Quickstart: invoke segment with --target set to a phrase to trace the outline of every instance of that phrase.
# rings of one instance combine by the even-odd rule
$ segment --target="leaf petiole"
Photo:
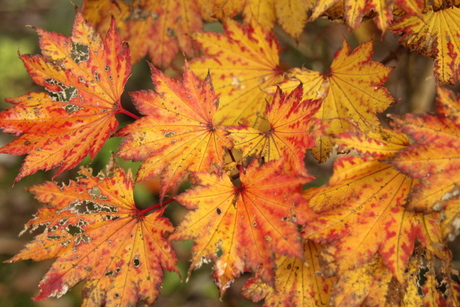
[[[156,209],[164,206],[176,200],[173,198],[171,198],[161,203],[154,205],[142,210],[138,210],[138,214],[142,216],[144,216],[151,211],[155,210]]]
[[[121,113],[126,115],[136,120],[140,118],[140,117],[135,114],[134,114],[127,110],[122,107],[120,103],[119,106],[119,111],[116,113]]]

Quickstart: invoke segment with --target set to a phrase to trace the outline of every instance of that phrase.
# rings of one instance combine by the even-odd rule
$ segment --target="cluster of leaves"
[[[451,253],[445,244],[457,236],[460,226],[458,163],[460,155],[460,97],[444,87],[460,80],[460,10],[457,2],[385,1],[300,1],[236,0],[148,1],[87,0],[76,15],[71,38],[37,29],[42,55],[19,55],[32,79],[47,90],[6,100],[13,106],[0,113],[2,131],[16,135],[17,139],[0,149],[0,153],[27,155],[15,182],[40,170],[57,169],[56,175],[77,166],[86,155],[94,157],[109,137],[125,137],[115,156],[142,162],[135,179],[111,159],[104,174],[93,175],[91,168],[81,167],[78,178],[66,185],[49,182],[29,188],[44,205],[26,225],[26,230],[45,230],[9,261],[57,259],[39,285],[40,292],[36,299],[59,297],[84,279],[83,305],[131,306],[141,301],[152,305],[160,293],[163,269],[178,272],[177,259],[170,240],[193,240],[189,275],[204,263],[213,262],[213,279],[222,295],[244,271],[253,274],[242,289],[243,296],[254,301],[265,299],[266,306],[460,305],[460,288],[451,265]],[[275,21],[297,41],[306,22],[320,17],[341,20],[354,30],[365,19],[373,18],[380,29],[402,35],[399,43],[435,60],[434,70],[438,85],[437,114],[392,116],[390,127],[381,124],[377,116],[394,103],[384,83],[392,69],[372,60],[372,42],[364,43],[352,51],[345,40],[326,74],[298,67],[285,72],[280,69],[278,42],[271,32]],[[123,109],[120,99],[131,70],[131,64],[148,54],[154,90],[129,93],[141,118]],[[322,163],[335,151],[334,173],[325,186],[302,190],[303,185],[315,179],[306,170],[304,160],[307,149]],[[143,210],[136,208],[133,196],[134,183],[152,178],[160,178],[160,203]],[[183,79],[179,81],[166,76],[159,68],[169,67],[179,50],[192,60],[184,65]],[[176,228],[162,213],[173,199],[191,210]],[[203,21],[223,20],[224,33],[203,32]],[[193,187],[171,198],[171,192],[187,177]],[[133,117],[133,122],[119,130],[116,115],[122,113]],[[242,12],[243,24],[230,19]]]

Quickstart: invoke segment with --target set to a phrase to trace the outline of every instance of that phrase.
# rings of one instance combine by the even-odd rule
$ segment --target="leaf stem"
[[[121,102],[119,105],[119,109],[118,113],[121,113],[126,115],[136,120],[140,118],[140,117],[128,111],[121,106]]]
[[[231,149],[227,149],[228,152],[231,158],[232,162],[236,162],[236,161],[233,154]]]
[[[162,207],[176,200],[173,198],[171,198],[161,203],[154,205],[142,210],[138,210],[138,214],[144,216],[149,212],[157,208]]]

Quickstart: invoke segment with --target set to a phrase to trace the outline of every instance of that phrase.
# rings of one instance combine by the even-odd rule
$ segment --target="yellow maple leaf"
[[[399,280],[403,282],[402,274],[415,242],[414,228],[416,224],[414,214],[405,211],[402,206],[414,184],[413,180],[400,173],[389,165],[376,161],[367,161],[361,158],[345,156],[337,160],[333,176],[327,186],[316,189],[305,190],[304,194],[310,206],[318,213],[318,217],[304,226],[305,238],[315,240],[319,242],[330,242],[325,251],[333,256],[331,259],[338,274],[357,268],[368,262],[371,257],[377,252],[383,255],[385,263]]]
[[[460,95],[456,95],[447,89],[438,88],[437,110],[440,115],[426,114],[409,114],[403,117],[393,116],[394,121],[403,131],[409,135],[414,142],[411,146],[397,153],[392,162],[398,169],[414,178],[420,179],[421,183],[412,194],[409,206],[411,210],[427,212],[438,211],[443,208],[443,202],[458,196],[460,192],[459,186],[460,182],[457,176],[460,165],[460,129],[459,124],[460,108]]]
[[[348,0],[342,1],[336,0],[319,0],[315,5],[309,20],[314,20],[324,14],[333,7],[343,3],[343,5],[340,9],[340,14],[335,13],[334,19],[340,18],[344,18],[349,26],[353,29],[359,28],[364,17],[370,15],[375,18],[376,24],[383,32],[388,28],[393,20],[393,11],[396,5],[405,11],[408,15],[416,15],[420,16],[423,8],[423,4],[422,1],[416,0],[405,0],[403,1],[393,0],[388,1],[378,0],[352,1]]]
[[[274,37],[270,34],[265,32],[261,26],[254,21],[245,26],[239,25],[236,21],[226,20],[224,24],[225,33],[221,34],[213,33],[196,33],[192,37],[200,43],[206,56],[191,61],[190,66],[199,77],[203,78],[210,72],[216,93],[220,96],[219,108],[215,118],[217,124],[234,125],[242,124],[248,126],[257,127],[265,112],[267,95],[263,90],[267,87],[282,81],[282,72],[279,67],[278,46]]]
[[[404,294],[404,306],[458,306],[460,302],[460,286],[457,281],[459,277],[457,272],[451,268],[451,258],[439,261],[431,251],[419,245],[411,258],[406,275],[408,286]]]
[[[268,31],[272,29],[276,20],[286,32],[298,41],[306,23],[308,18],[308,11],[312,8],[313,4],[311,0],[288,0],[284,1],[266,0],[247,0],[243,10],[243,15],[245,22],[249,23],[253,19],[257,20],[264,28],[264,29]]]
[[[197,0],[201,8],[201,14],[203,19],[207,21],[223,20],[224,19],[233,17],[239,13],[245,4],[245,0],[230,0],[232,1],[224,0]]]
[[[345,7],[344,17],[348,25],[353,29],[358,28],[361,24],[362,20],[365,15],[370,13],[371,9],[377,12],[377,26],[384,31],[392,20],[392,6],[387,2],[379,0],[366,0],[364,1],[345,1]],[[339,0],[319,0],[312,13],[310,20],[316,19],[332,6],[339,2]]]
[[[272,287],[265,283],[258,277],[251,277],[243,287],[241,294],[246,298],[251,300],[257,302],[265,298],[265,302],[264,306],[290,306],[294,301],[297,306],[324,306],[329,305],[334,284],[336,281],[336,277],[327,277],[317,273],[321,272],[320,259],[320,252],[323,247],[319,244],[308,240],[303,243],[304,261],[298,258],[282,256],[278,256],[276,261],[277,267],[275,274],[275,286]],[[261,272],[264,268],[260,266],[259,271]]]
[[[344,46],[336,54],[328,73],[321,73],[305,69],[294,68],[289,71],[287,77],[291,80],[279,85],[285,91],[297,87],[300,80],[304,88],[304,99],[317,99],[324,98],[322,105],[315,116],[321,120],[327,127],[325,131],[330,134],[337,134],[350,129],[357,129],[365,132],[370,131],[381,124],[375,113],[383,111],[390,106],[393,100],[387,89],[381,86],[387,78],[389,73],[392,69],[372,60],[372,41],[363,43],[352,52],[348,44],[344,41]],[[325,161],[332,150],[333,142],[329,137],[320,137],[317,141],[317,147],[312,149],[314,156],[321,162]]]
[[[394,22],[390,30],[397,34],[402,34],[399,43],[426,56],[435,58],[435,74],[439,82],[443,84],[454,84],[459,80],[460,62],[460,32],[457,27],[460,23],[460,8],[452,7],[435,11],[431,10],[424,13],[422,17],[414,16],[406,16]]]
[[[304,237],[320,243],[330,243],[325,246],[323,254],[328,256],[323,260],[330,274],[340,274],[358,268],[368,263],[374,254],[378,253],[383,256],[383,261],[400,283],[404,284],[404,271],[415,243],[418,221],[418,216],[403,207],[412,188],[417,182],[396,170],[390,165],[378,160],[391,157],[399,150],[408,144],[408,138],[399,132],[382,129],[374,139],[354,131],[342,133],[336,142],[348,149],[355,149],[364,157],[343,156],[335,161],[334,173],[326,186],[310,189],[303,192],[309,206],[317,212],[318,216],[305,225],[303,233]]]
[[[338,280],[334,288],[331,300],[331,305],[336,306],[398,306],[397,301],[395,305],[396,298],[389,296],[389,291],[391,288],[392,275],[383,263],[381,256],[377,254],[372,257],[370,261],[363,266],[355,270],[347,270]]]

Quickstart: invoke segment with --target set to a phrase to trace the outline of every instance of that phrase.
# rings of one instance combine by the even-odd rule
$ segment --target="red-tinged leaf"
[[[400,44],[401,44],[426,56],[435,58],[435,74],[438,81],[443,84],[454,84],[458,81],[458,77],[460,69],[460,33],[458,30],[458,24],[460,24],[460,8],[455,7],[451,7],[435,11],[431,10],[424,13],[423,16],[406,16],[394,22],[390,30],[397,34],[401,34]]]
[[[161,217],[163,209],[147,215],[135,208],[133,197],[133,181],[130,172],[126,173],[112,161],[112,165],[108,170],[108,177],[101,173],[93,178],[90,169],[81,168],[78,180],[67,185],[60,186],[53,182],[35,186],[30,189],[39,201],[47,204],[26,224],[26,228],[32,231],[40,227],[45,227],[44,233],[40,234],[17,255],[9,261],[16,261],[30,259],[37,261],[58,258],[51,267],[40,283],[40,293],[35,299],[39,300],[51,297],[60,297],[79,282],[86,280],[83,290],[83,306],[134,306],[138,300],[152,305],[161,290],[163,273],[162,268],[178,272],[175,253],[166,237],[174,228],[166,218]]]
[[[409,264],[407,275],[408,283],[408,287],[406,290],[404,301],[412,304],[416,306],[459,306],[460,302],[460,296],[458,280],[458,273],[451,269],[451,263],[450,256],[447,260],[440,261],[428,250],[423,250],[420,245],[416,250]]]
[[[204,20],[209,21],[223,20],[235,17],[241,10],[245,4],[246,0],[230,0],[232,1],[224,0],[197,0],[201,7],[201,15]]]
[[[123,136],[128,135],[118,150],[118,155],[126,159],[132,159],[143,162],[138,172],[138,181],[161,176],[161,197],[163,198],[168,190],[176,185],[190,172],[208,172],[212,165],[223,166],[225,151],[225,147],[231,147],[232,144],[224,128],[215,126],[215,115],[218,99],[215,94],[209,76],[204,82],[200,81],[186,65],[183,83],[171,79],[151,65],[153,83],[155,84],[155,91],[142,91],[130,93],[139,112],[148,115],[120,130],[117,134]]]
[[[267,103],[267,118],[269,127],[267,131],[261,131],[250,127],[238,126],[233,128],[229,128],[230,135],[234,142],[234,148],[243,150],[243,158],[253,155],[263,157],[265,161],[269,161],[279,159],[285,156],[285,171],[307,175],[304,161],[306,149],[312,148],[315,144],[315,140],[322,130],[320,123],[313,116],[317,111],[321,105],[321,100],[311,101],[302,100],[303,91],[301,85],[286,96],[279,88],[272,101]]]
[[[396,124],[416,142],[400,152],[390,162],[399,169],[410,176],[421,180],[421,184],[417,186],[411,197],[408,209],[426,212],[441,210],[443,206],[442,202],[457,196],[460,192],[459,186],[460,182],[457,175],[460,168],[460,124],[458,120],[457,106],[460,100],[453,100],[454,96],[443,90],[439,90],[440,94],[438,101],[438,110],[442,111],[442,116],[434,115],[408,115],[404,117],[394,117]],[[446,112],[453,112],[450,117]]]
[[[397,298],[388,296],[392,279],[392,275],[382,262],[382,258],[378,255],[374,255],[371,260],[356,270],[347,270],[338,280],[332,295],[331,305],[347,307],[350,306],[398,306]],[[393,302],[393,304],[388,303]]]
[[[415,248],[414,252],[409,261],[407,266],[407,270],[405,273],[405,278],[407,281],[407,285],[403,294],[403,300],[404,306],[412,306],[416,307],[419,306],[423,306],[422,297],[419,293],[421,289],[420,288],[420,279],[422,276],[420,270],[420,266],[422,262],[420,258],[420,253],[423,247],[419,246]]]
[[[345,40],[344,45],[335,55],[329,71],[325,73],[296,68],[290,70],[287,76],[290,80],[280,84],[281,89],[285,92],[298,87],[299,81],[303,83],[304,93],[304,99],[316,100],[323,99],[322,105],[315,116],[325,124],[326,133],[336,135],[348,130],[360,130],[365,134],[381,124],[376,114],[382,112],[391,105],[393,100],[388,90],[381,86],[388,77],[391,68],[371,60],[373,52],[371,41],[361,44],[352,52]],[[320,162],[324,162],[329,156],[335,143],[328,137],[324,136],[317,139],[317,147],[312,149],[312,153]]]
[[[259,265],[263,265],[264,271],[259,274],[265,282],[273,284],[275,264],[273,257],[274,252],[287,256],[303,258],[300,236],[295,223],[296,217],[292,214],[296,204],[292,196],[306,180],[301,177],[286,174],[282,174],[283,160],[270,161],[259,168],[255,160],[240,175],[241,185],[235,186],[228,175],[224,174],[219,175],[202,173],[197,173],[196,177],[200,185],[189,191],[178,196],[177,200],[189,209],[197,209],[188,213],[171,238],[178,240],[195,240],[195,244],[192,249],[192,262],[189,273],[209,261],[215,261],[214,276],[222,294],[229,287],[230,283],[246,269],[256,271]]]
[[[12,99],[6,99],[14,106],[0,113],[0,126],[4,132],[15,134],[19,138],[0,149],[0,153],[6,153],[18,155],[28,154],[15,182],[41,169],[47,170],[58,167],[57,174],[74,167],[87,155],[94,157],[118,126],[115,114],[123,111],[120,101],[124,86],[130,74],[129,51],[126,45],[120,42],[114,23],[104,41],[84,20],[82,15],[77,13],[73,28],[72,36],[69,38],[59,34],[47,32],[41,29],[36,29],[40,37],[40,45],[43,55],[24,55],[20,56],[33,80],[38,84],[44,86],[49,93],[33,93]]]
[[[460,206],[459,197],[454,198],[449,200],[444,204],[444,209],[442,213],[443,218],[439,220],[442,237],[445,241],[454,241],[456,237],[460,234]]]
[[[172,0],[152,1],[146,0],[124,1],[102,0],[86,0],[83,7],[83,11],[88,21],[94,24],[100,33],[106,33],[111,17],[115,18],[117,26],[120,31],[122,39],[128,42],[132,51],[132,63],[138,62],[147,54],[153,64],[163,68],[169,66],[179,51],[190,57],[196,56],[198,49],[188,34],[202,30],[203,26],[198,5],[198,0]]]
[[[353,1],[345,0],[341,15],[333,19],[342,18],[340,19],[345,19],[347,24],[353,29],[355,29],[359,27],[364,19],[370,15],[373,17],[376,16],[375,21],[379,29],[385,32],[392,22],[393,20],[393,9],[395,8],[395,4],[405,11],[409,15],[421,16],[424,5],[423,1],[419,0],[391,0],[389,1],[373,0]],[[338,0],[318,0],[309,19],[314,20],[326,13],[327,10],[333,6],[342,2]],[[327,14],[325,15],[329,16],[332,14]]]
[[[192,37],[202,45],[205,56],[192,61],[190,65],[200,78],[204,78],[210,72],[217,93],[220,97],[219,108],[216,114],[216,120],[217,124],[234,125],[241,124],[257,128],[265,111],[267,96],[263,90],[269,86],[282,81],[282,72],[279,67],[278,44],[274,36],[270,33],[265,32],[261,26],[254,21],[245,26],[239,25],[236,21],[226,20],[224,24],[225,33],[196,33]]]
[[[305,261],[297,258],[283,256],[279,256],[276,261],[277,267],[275,274],[275,288],[270,287],[259,278],[251,277],[243,287],[241,294],[246,298],[251,300],[257,302],[265,298],[264,306],[325,306],[329,305],[332,292],[336,278],[332,277],[324,277],[320,273],[319,253],[323,246],[311,241],[306,241],[303,245],[304,257]],[[259,271],[263,270],[262,266]]]
[[[345,148],[356,150],[365,157],[372,157],[376,158],[391,157],[398,151],[408,146],[409,144],[409,139],[405,134],[379,126],[376,126],[374,130],[366,131],[366,135],[362,131],[350,130],[341,134],[333,139],[337,142],[336,143]]]
[[[414,224],[415,214],[406,211],[403,207],[406,199],[414,184],[414,180],[400,173],[389,165],[373,160],[348,156],[343,156],[335,162],[334,174],[327,185],[321,188],[305,190],[304,194],[310,207],[316,211],[317,217],[304,226],[304,237],[320,243],[329,243],[325,248],[325,254],[331,254],[328,261],[332,266],[330,271],[337,271],[339,276],[348,270],[359,268],[367,263],[377,253],[382,254],[384,263],[401,283],[404,283],[403,273],[415,243]]]
[[[445,244],[445,239],[443,238],[443,234],[440,223],[441,221],[441,214],[437,212],[432,212],[428,214],[421,214],[417,215],[418,224],[417,222],[416,232],[417,238],[425,248],[435,255],[440,259],[445,260],[449,259],[450,255],[450,252]]]
[[[460,93],[451,92],[453,91],[438,86],[437,90],[437,94],[436,109],[439,114],[443,116],[447,116],[454,119],[455,121],[460,123],[459,116],[460,118]]]

